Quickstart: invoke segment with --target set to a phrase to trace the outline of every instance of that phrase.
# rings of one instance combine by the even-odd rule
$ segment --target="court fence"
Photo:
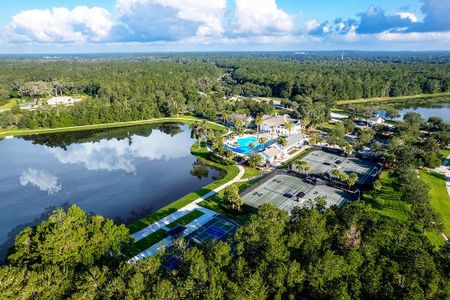
[[[275,177],[279,175],[286,174],[288,173],[288,170],[284,169],[276,169],[271,172],[272,173],[267,174],[264,178],[260,180],[256,183],[252,185],[248,188],[242,192],[240,194],[241,197],[243,197],[248,194],[252,192],[258,188],[265,183],[271,180]]]

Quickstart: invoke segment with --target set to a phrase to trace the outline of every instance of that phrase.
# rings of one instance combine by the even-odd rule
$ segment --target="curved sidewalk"
[[[236,177],[199,198],[179,209],[175,212],[152,224],[151,224],[131,235],[138,241],[142,239],[156,231],[162,228],[192,211],[199,208],[198,204],[202,201],[208,198],[227,187],[239,181],[245,173],[245,168],[238,164],[239,172]]]

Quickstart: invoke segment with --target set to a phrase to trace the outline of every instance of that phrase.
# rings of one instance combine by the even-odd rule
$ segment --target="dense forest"
[[[45,221],[36,227],[24,229],[18,236],[6,264],[0,268],[0,298],[5,299],[249,299],[352,299],[360,298],[373,299],[445,299],[449,297],[450,247],[446,245],[436,252],[418,228],[412,224],[382,218],[359,204],[353,204],[341,209],[325,209],[319,205],[301,209],[296,208],[290,216],[285,212],[271,206],[263,206],[244,227],[239,228],[230,243],[216,242],[199,247],[190,245],[183,240],[177,240],[173,248],[157,256],[147,258],[135,264],[126,262],[120,253],[130,242],[128,230],[123,225],[119,226],[100,216],[90,216],[74,205],[67,212],[58,209]]]
[[[183,56],[172,55],[105,58],[87,57],[83,59],[0,59],[0,103],[6,103],[11,98],[18,98],[24,101],[50,96],[54,94],[73,95],[83,95],[88,99],[69,107],[51,107],[44,105],[33,111],[20,110],[17,106],[6,112],[0,114],[0,126],[15,125],[22,128],[57,127],[144,119],[189,113],[211,119],[219,112],[243,109],[242,104],[225,102],[223,96],[269,96],[283,98],[297,112],[297,116],[319,123],[329,118],[329,109],[335,100],[437,93],[450,91],[450,58],[444,55],[411,57],[407,56],[363,56],[355,54],[342,61],[333,55],[297,56],[290,54],[249,54],[245,55],[231,54],[211,54],[199,55],[192,54]],[[246,103],[258,112],[265,113],[269,110],[262,104]]]

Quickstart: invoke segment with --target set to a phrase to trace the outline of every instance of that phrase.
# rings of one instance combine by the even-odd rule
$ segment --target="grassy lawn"
[[[253,177],[262,173],[262,171],[255,168],[247,167],[245,167],[245,172],[242,178],[243,179],[245,179]]]
[[[398,190],[398,184],[394,178],[391,175],[390,171],[383,171],[381,174],[380,179],[382,186],[378,192],[374,190],[364,193],[363,198],[366,203],[376,212],[383,216],[400,220],[404,221],[407,220],[409,212],[409,205],[403,202],[400,198],[400,193]]]
[[[127,249],[125,254],[130,257],[133,257],[138,254],[142,252],[163,239],[168,236],[167,232],[163,229],[159,229],[146,237],[140,240],[135,243],[129,248]]]
[[[225,203],[223,198],[224,190],[223,190],[218,193],[207,199],[199,203],[199,205],[217,212],[221,214],[231,218],[237,221],[242,224],[245,224],[250,218],[251,212],[243,210],[239,213],[237,212],[228,210]],[[262,177],[252,180],[245,182],[238,182],[233,185],[238,187],[240,193],[245,190],[259,181],[266,177],[262,175]]]
[[[171,223],[166,226],[167,227],[171,229],[172,229],[178,226],[179,225],[184,226],[203,215],[205,214],[201,211],[197,210],[193,210],[193,211],[187,214]]]
[[[16,105],[18,103],[19,99],[11,98],[13,99],[4,100],[0,101],[1,105],[0,103],[0,110],[6,110],[10,109]]]
[[[329,132],[334,129],[337,123],[336,121],[331,121],[324,123],[320,125],[318,129],[323,131],[325,132]]]
[[[430,190],[431,204],[434,210],[441,216],[444,227],[444,232],[449,238],[450,234],[450,197],[448,194],[446,187],[446,179],[444,175],[439,173],[433,172],[431,171],[429,172],[422,170],[420,172],[420,178],[426,183],[430,186]]]
[[[202,121],[204,120],[191,116],[181,116],[179,117],[157,118],[147,120],[143,120],[124,122],[116,122],[110,123],[68,127],[54,128],[26,129],[14,129],[0,130],[0,137],[9,136],[14,136],[27,135],[48,133],[57,132],[61,132],[76,131],[98,129],[108,128],[123,127],[137,125],[155,124],[160,123],[175,122],[179,123],[190,124],[197,121]],[[216,123],[207,120],[207,127],[211,129],[226,132],[226,127]]]
[[[442,160],[444,161],[450,154],[450,149],[444,149],[446,150],[441,150]]]
[[[337,101],[335,105],[359,104],[364,103],[371,103],[392,102],[399,102],[414,99],[426,99],[445,96],[450,96],[450,93],[436,93],[434,94],[422,94],[409,96],[389,97],[385,97],[369,98],[365,99],[345,100]]]
[[[212,166],[220,169],[226,172],[226,174],[223,178],[212,183],[194,192],[190,193],[155,212],[127,226],[132,234],[157,221],[167,216],[181,208],[229,181],[236,177],[239,173],[239,168],[235,165],[228,166],[223,164],[220,158],[215,157],[213,154],[207,151],[206,147],[203,146],[199,148],[198,144],[195,142],[191,149],[192,154],[203,160]]]
[[[286,161],[281,165],[278,167],[276,168],[281,169],[283,169],[288,167],[290,163],[298,159],[301,159],[308,155],[310,153],[316,150],[312,148],[307,148],[305,149],[304,149],[298,154],[290,159]]]

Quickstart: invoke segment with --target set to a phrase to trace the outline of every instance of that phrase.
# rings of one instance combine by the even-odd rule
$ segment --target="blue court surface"
[[[232,220],[221,215],[217,215],[212,219],[199,228],[191,234],[186,237],[198,244],[204,243],[205,241],[216,240],[225,240],[234,233],[239,226],[237,223]]]

